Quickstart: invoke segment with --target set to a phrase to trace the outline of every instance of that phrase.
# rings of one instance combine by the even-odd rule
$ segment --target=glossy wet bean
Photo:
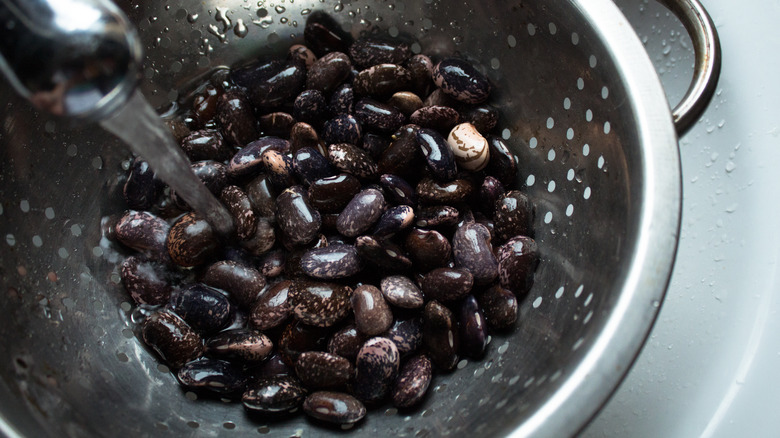
[[[392,106],[369,98],[362,98],[355,106],[355,117],[364,127],[381,132],[392,132],[400,128],[403,124],[405,120],[405,116],[399,110]]]
[[[340,213],[352,199],[360,190],[361,186],[360,181],[355,177],[349,174],[343,173],[330,177],[322,178],[315,181],[309,186],[308,193],[309,201],[314,208],[323,213]]]
[[[127,258],[121,263],[120,276],[123,285],[135,302],[141,304],[158,305],[167,303],[173,290],[172,284],[173,276],[162,264],[147,259],[143,257],[134,255]]]
[[[218,357],[230,360],[238,360],[250,363],[260,363],[270,356],[273,349],[273,342],[268,336],[256,330],[240,328],[222,332],[208,339],[205,344],[207,354]]]
[[[279,353],[286,364],[290,366],[294,366],[295,362],[302,353],[309,351],[319,351],[323,349],[327,340],[328,331],[323,328],[306,324],[301,321],[296,319],[289,323],[284,329],[277,344]]]
[[[246,308],[252,305],[266,286],[266,280],[262,273],[256,269],[240,262],[223,260],[212,264],[206,269],[201,278],[201,282],[205,284],[228,292],[233,299],[240,305]]]
[[[202,264],[215,256],[219,248],[219,241],[217,235],[205,219],[194,213],[188,213],[175,222],[169,231],[166,244],[169,256],[175,264],[185,267],[193,267]]]
[[[483,312],[488,325],[496,329],[505,329],[514,325],[518,316],[518,301],[516,296],[510,291],[497,284],[487,289],[476,293],[475,296],[480,307]]]
[[[239,187],[231,185],[224,188],[221,193],[220,199],[227,208],[234,220],[236,227],[236,231],[239,239],[244,240],[249,239],[256,232],[257,219],[248,196]]]
[[[490,160],[486,168],[487,173],[496,177],[500,182],[509,187],[515,185],[518,171],[516,157],[509,149],[501,138],[494,136],[488,136],[488,144],[490,151]]]
[[[351,61],[346,54],[339,52],[332,52],[318,59],[309,69],[306,84],[306,88],[320,91],[327,95],[331,93],[349,77],[352,69]]]
[[[206,129],[195,131],[183,139],[180,143],[181,148],[192,162],[207,160],[223,161],[229,159],[232,155],[231,148],[227,145],[219,131],[211,129]]]
[[[374,235],[382,238],[386,238],[392,236],[409,228],[414,222],[415,217],[413,207],[406,205],[399,205],[386,210],[378,221],[373,233]]]
[[[264,170],[264,164],[262,158],[263,154],[269,150],[274,150],[284,154],[290,150],[290,143],[286,140],[276,137],[264,137],[249,143],[235,154],[231,159],[228,166],[228,174],[231,178],[238,179],[254,177]]]
[[[351,308],[349,300],[353,290],[347,286],[334,283],[321,282],[304,279],[296,279],[290,287],[288,298],[292,307],[293,313],[297,319],[306,324],[319,327],[330,327],[342,320],[349,314]]]
[[[380,283],[383,296],[388,302],[394,306],[402,308],[411,309],[421,308],[424,304],[424,298],[422,292],[412,280],[405,276],[399,275],[384,277]]]
[[[261,174],[244,186],[246,193],[249,198],[252,205],[256,212],[262,217],[273,217],[276,212],[276,191],[271,185],[266,174]]]
[[[392,40],[385,40],[372,37],[365,37],[357,40],[349,47],[349,54],[358,67],[365,68],[379,64],[385,63],[400,64],[407,60],[412,54],[410,46],[404,42]]]
[[[331,388],[343,386],[350,380],[354,373],[353,367],[348,359],[329,353],[328,352],[303,352],[296,361],[295,366],[296,374],[303,384],[312,389]]]
[[[262,379],[250,387],[242,396],[242,403],[247,411],[268,414],[284,412],[290,411],[299,407],[304,401],[307,391],[296,378],[288,376],[277,376]]]
[[[229,323],[233,316],[234,309],[226,296],[219,291],[203,284],[195,283],[180,289],[171,296],[170,305],[171,309],[185,321],[191,327],[198,332],[207,334],[214,333],[226,327]]]
[[[437,105],[431,106],[423,106],[419,108],[411,114],[409,119],[410,123],[416,124],[422,127],[434,129],[439,131],[448,132],[460,122],[460,115],[456,109],[447,106]]]
[[[488,98],[491,91],[491,86],[489,81],[471,64],[463,60],[455,58],[449,58],[439,62],[434,68],[432,76],[435,83],[441,90],[459,101],[466,103],[482,103]]]
[[[299,179],[307,184],[310,184],[319,179],[335,175],[336,171],[327,159],[317,150],[310,147],[304,147],[299,149],[294,153],[293,166],[295,172]]]
[[[256,127],[256,119],[252,108],[248,100],[244,94],[238,90],[230,90],[221,95],[218,99],[216,120],[220,126],[221,132],[223,136],[230,144],[241,147],[245,146],[250,142],[257,139],[258,135]]]
[[[203,352],[202,339],[182,318],[170,311],[164,310],[155,312],[145,319],[141,326],[141,338],[151,348],[172,368],[177,369],[186,363],[200,357]]]
[[[117,240],[126,246],[142,253],[146,254],[154,260],[166,263],[169,259],[166,242],[170,227],[166,221],[148,212],[129,210],[123,214],[114,227],[115,233]]]
[[[361,258],[375,267],[390,272],[403,272],[409,270],[412,266],[412,262],[404,253],[403,249],[390,241],[385,240],[381,241],[374,237],[370,236],[360,236],[355,241],[355,246]]]
[[[439,182],[431,178],[424,178],[418,184],[416,188],[416,193],[420,201],[431,204],[454,204],[465,201],[472,193],[474,189],[472,183],[465,179],[457,179],[446,182]]]
[[[351,305],[355,316],[355,321],[358,331],[366,335],[371,336],[379,335],[389,329],[393,321],[393,315],[391,310],[384,298],[381,291],[374,286],[365,284],[357,287],[350,298]]]
[[[319,212],[310,205],[306,192],[301,186],[294,186],[284,190],[276,199],[277,208],[276,217],[280,227],[287,237],[295,244],[305,244],[311,242],[318,234],[321,224],[321,217]]]
[[[353,86],[354,90],[357,95],[368,96],[379,98],[387,98],[399,91],[407,90],[411,82],[412,78],[411,73],[401,65],[386,63],[374,65],[363,70],[356,76],[353,82]]]
[[[354,237],[359,235],[370,229],[382,215],[386,207],[386,203],[382,192],[373,188],[367,188],[356,194],[353,198],[340,214],[337,221],[337,228],[340,233],[348,237]]]
[[[285,112],[273,112],[264,115],[258,118],[258,126],[262,135],[286,138],[290,136],[291,129],[295,125],[296,121],[294,117],[290,114]]]
[[[269,330],[279,326],[286,322],[292,313],[292,306],[289,301],[289,290],[292,282],[288,280],[284,280],[270,286],[254,303],[250,315],[250,322],[252,326],[260,330]]]
[[[472,295],[468,295],[460,304],[458,311],[458,319],[460,331],[460,349],[463,355],[471,358],[478,359],[483,356],[487,346],[488,334],[485,319],[477,301]]]
[[[356,118],[350,114],[340,114],[329,120],[323,125],[322,136],[327,145],[333,144],[346,143],[353,145],[360,145],[362,137],[362,129]]]
[[[136,158],[133,162],[127,179],[123,187],[123,196],[127,206],[133,209],[145,210],[151,208],[157,200],[163,191],[164,185],[155,175],[148,163],[140,158]]]
[[[327,149],[316,130],[310,124],[303,122],[296,122],[290,130],[290,145],[291,151],[295,152],[302,148],[307,147],[314,149],[324,156],[327,155]]]
[[[474,282],[474,278],[470,272],[462,269],[446,268],[438,268],[427,273],[424,277],[421,283],[421,288],[426,298],[441,301],[452,301],[460,299],[466,296],[472,289]]]
[[[435,130],[427,128],[420,128],[417,132],[416,137],[418,144],[427,163],[428,167],[436,178],[442,181],[450,181],[456,178],[457,172],[457,168],[453,152],[444,137]]]
[[[364,151],[350,144],[343,143],[333,144],[328,147],[328,157],[330,161],[338,170],[355,176],[362,179],[372,179],[376,177],[378,169],[377,165],[371,157]]]
[[[457,323],[451,311],[446,307],[434,300],[427,302],[425,309],[423,320],[423,342],[433,363],[439,368],[446,371],[453,369],[458,361],[459,338],[457,328]]]
[[[494,219],[496,234],[500,241],[504,241],[518,235],[529,236],[532,232],[532,224],[534,217],[534,207],[529,197],[525,194],[517,190],[512,190],[500,196],[495,205]]]
[[[312,249],[303,254],[301,261],[301,267],[304,273],[312,277],[320,279],[336,279],[349,277],[358,273],[362,268],[362,263],[354,246],[347,244],[332,244],[321,248]]]
[[[490,159],[490,149],[487,141],[471,123],[463,123],[454,127],[450,132],[447,138],[447,141],[454,155],[459,167],[466,170],[475,172],[484,169],[487,165]]]
[[[323,93],[319,90],[312,89],[308,89],[301,92],[295,99],[293,103],[293,116],[299,121],[308,123],[315,126],[319,126],[324,121],[328,114],[328,103]]]
[[[532,285],[534,273],[539,263],[539,251],[537,243],[531,238],[523,236],[517,236],[512,238],[499,248],[498,253],[498,269],[501,286],[510,290],[519,297],[525,296]]]
[[[406,237],[404,247],[408,253],[410,258],[414,264],[415,268],[421,272],[426,272],[433,269],[447,265],[451,257],[451,244],[441,233],[435,230],[426,230],[417,228],[413,228]]]
[[[180,383],[188,389],[197,391],[204,390],[225,396],[243,393],[248,380],[246,376],[241,368],[226,361],[207,358],[203,358],[186,364],[180,368],[177,373],[177,377]]]
[[[460,213],[455,207],[440,205],[421,207],[416,211],[414,225],[421,228],[450,227],[455,226],[459,221],[460,217]]]
[[[493,248],[491,244],[491,238],[489,230],[484,225],[475,223],[466,223],[459,226],[452,239],[452,249],[455,262],[458,267],[464,269],[472,274],[474,278],[474,282],[479,285],[483,285],[491,283],[498,276],[498,262],[493,253]]]

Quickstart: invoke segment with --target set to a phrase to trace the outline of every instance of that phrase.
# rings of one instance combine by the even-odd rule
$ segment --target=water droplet
[[[194,24],[198,19],[199,18],[199,14],[195,13],[191,14],[190,13],[187,17],[187,21]]]
[[[305,8],[307,9],[304,9],[299,13],[303,16],[310,14],[311,10],[312,9]]]
[[[334,11],[337,12],[341,12],[344,8],[344,7],[343,3],[339,2],[334,6]]]
[[[240,38],[244,38],[248,33],[248,29],[244,23],[242,19],[238,19],[235,25],[233,30],[235,35],[239,37]]]
[[[725,167],[726,172],[729,173],[730,173],[736,169],[737,165],[732,161],[728,161]]]
[[[223,24],[222,32],[226,31],[232,27],[232,23],[230,19],[226,16],[229,11],[227,7],[216,7],[217,12],[215,16],[215,20]]]
[[[273,17],[269,16],[267,16],[259,20],[253,20],[253,24],[257,25],[263,29],[266,29],[270,27],[273,22]]]
[[[284,6],[278,5],[275,7],[275,11],[280,14],[285,12],[286,10],[286,8]]]

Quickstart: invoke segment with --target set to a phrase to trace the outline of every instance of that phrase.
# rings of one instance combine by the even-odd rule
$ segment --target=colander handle
[[[715,92],[721,71],[721,61],[722,55],[720,42],[716,28],[711,18],[699,0],[657,0],[672,12],[682,23],[691,37],[694,46],[695,60],[693,80],[689,88],[679,104],[673,110],[673,119],[677,131],[680,136],[687,132],[707,108]]]

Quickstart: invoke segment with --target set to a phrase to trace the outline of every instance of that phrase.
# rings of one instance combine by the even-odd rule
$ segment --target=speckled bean
[[[201,282],[205,284],[228,292],[233,299],[240,305],[247,308],[253,304],[266,285],[266,278],[256,269],[239,262],[223,260],[212,264],[205,271],[201,278]]]
[[[276,376],[262,379],[255,384],[242,395],[242,403],[247,411],[267,414],[287,412],[299,407],[303,402],[307,393],[305,389],[296,378],[288,376]]]
[[[177,377],[180,383],[188,389],[197,391],[204,390],[216,393],[225,396],[243,393],[248,380],[241,368],[226,361],[208,358],[204,358],[186,364],[179,369],[177,373]]]
[[[141,326],[141,338],[150,347],[172,368],[177,369],[186,363],[199,357],[203,352],[202,338],[179,316],[170,311],[164,310],[155,312],[145,319]]]
[[[391,310],[379,289],[371,285],[365,284],[357,287],[350,298],[351,305],[355,316],[355,323],[359,331],[364,334],[370,336],[378,335],[389,329],[393,321],[393,315]]]
[[[359,351],[356,361],[356,372],[353,390],[356,397],[365,402],[375,402],[380,400],[388,394],[398,373],[400,361],[400,355],[394,342],[386,338],[376,337],[366,341]]]
[[[404,364],[394,385],[392,396],[393,405],[399,408],[407,408],[416,405],[422,400],[426,393],[431,382],[433,373],[431,360],[424,353],[411,358]]]
[[[252,307],[250,315],[250,322],[252,326],[260,330],[270,330],[283,324],[289,317],[292,313],[292,307],[289,301],[289,290],[292,282],[288,280],[283,280],[269,287],[256,301]]]
[[[164,266],[160,264],[139,256],[130,256],[121,263],[120,276],[123,285],[135,302],[141,304],[158,305],[166,303],[169,299],[173,289],[171,282],[173,275]]]
[[[301,257],[301,267],[304,273],[312,277],[320,279],[336,279],[349,277],[358,273],[362,268],[362,263],[354,246],[347,244],[333,244],[323,247],[309,250]]]
[[[537,243],[531,238],[523,236],[516,236],[509,240],[498,249],[498,269],[500,282],[501,286],[511,291],[519,297],[525,296],[533,284],[533,279],[534,273],[539,263],[539,251]]]
[[[359,400],[349,394],[326,391],[321,391],[310,394],[305,400],[302,408],[306,414],[316,419],[326,422],[345,425],[346,424],[353,424],[361,420],[366,414],[366,408]]]
[[[170,308],[185,321],[191,327],[198,332],[207,334],[214,333],[226,327],[233,317],[234,308],[224,294],[215,289],[200,283],[195,283],[187,286],[172,294],[170,301]]]
[[[459,338],[457,330],[457,323],[451,311],[446,307],[434,300],[427,303],[425,308],[423,322],[423,342],[433,363],[438,367],[446,371],[454,368],[458,361]]]
[[[482,103],[488,98],[491,90],[490,82],[471,64],[463,60],[455,58],[449,58],[439,62],[434,68],[432,77],[435,83],[441,90],[459,101],[466,103]]]
[[[337,228],[340,233],[348,237],[355,237],[370,229],[382,215],[386,207],[386,203],[382,192],[373,188],[367,188],[356,194],[353,198],[340,214],[337,221]]]
[[[296,279],[289,290],[288,298],[293,309],[293,313],[297,319],[306,324],[319,327],[329,327],[344,319],[349,313],[351,309],[349,300],[353,290],[348,286],[332,283],[320,282],[303,279]]]
[[[412,280],[405,276],[399,275],[384,277],[380,283],[383,296],[388,302],[394,306],[402,308],[411,309],[421,308],[424,304],[424,298],[422,292]]]
[[[466,223],[459,226],[452,239],[452,247],[454,259],[457,266],[468,271],[473,275],[475,283],[479,285],[489,284],[498,276],[498,263],[493,253],[493,249],[489,230],[484,225],[475,223]]]
[[[452,301],[460,299],[466,296],[472,289],[474,282],[472,274],[468,271],[462,269],[446,268],[438,268],[427,273],[424,277],[421,283],[421,288],[426,298],[442,301]]]
[[[166,244],[168,253],[175,264],[185,267],[193,267],[202,264],[212,258],[217,252],[219,248],[219,239],[207,221],[195,213],[188,213],[178,219],[170,229]]]
[[[353,365],[345,358],[329,353],[328,352],[303,352],[296,361],[295,366],[296,374],[303,384],[312,389],[331,388],[343,386],[350,380],[354,373]]]
[[[210,355],[231,360],[239,360],[251,363],[260,363],[270,356],[273,349],[273,343],[269,337],[262,333],[255,330],[242,328],[224,331],[208,339],[205,344],[206,352]]]
[[[287,237],[295,244],[306,244],[312,241],[318,235],[321,224],[321,217],[319,212],[313,208],[308,201],[306,191],[300,186],[294,186],[284,190],[276,199],[277,209],[276,217],[280,227]]]

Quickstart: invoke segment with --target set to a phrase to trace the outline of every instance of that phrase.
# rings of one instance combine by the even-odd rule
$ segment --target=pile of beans
[[[517,159],[494,133],[499,113],[487,103],[492,84],[472,64],[457,58],[434,60],[423,54],[413,55],[407,42],[364,37],[354,40],[326,14],[312,13],[305,27],[305,45],[291,46],[287,58],[266,60],[215,73],[197,92],[186,114],[169,124],[198,177],[226,206],[235,220],[236,235],[226,240],[157,179],[145,161],[137,157],[131,166],[123,191],[129,210],[114,224],[113,237],[124,246],[136,251],[122,262],[121,279],[141,315],[137,335],[174,371],[181,385],[196,393],[241,400],[248,411],[269,416],[301,409],[315,419],[345,425],[361,420],[369,407],[389,400],[400,409],[414,406],[423,399],[434,373],[452,371],[462,357],[478,359],[484,355],[491,330],[511,330],[517,319],[518,305],[531,286],[539,257],[532,231],[534,204],[517,188]]]

